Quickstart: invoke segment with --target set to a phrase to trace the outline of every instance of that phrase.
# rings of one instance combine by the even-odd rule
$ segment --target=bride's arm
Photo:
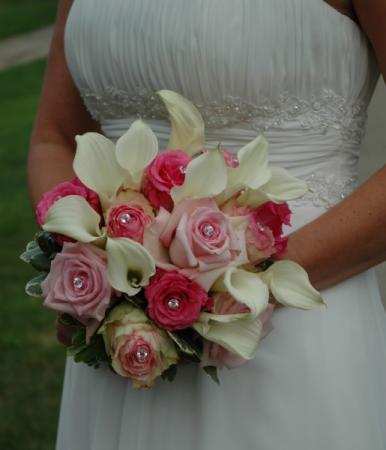
[[[381,262],[386,259],[386,165],[373,175],[352,194],[339,204],[315,220],[290,235],[287,254],[282,257],[294,260],[302,265],[308,271],[312,283],[319,289],[327,288],[349,277],[365,270]],[[362,27],[367,34],[374,48],[384,80],[386,77],[386,0],[354,0],[353,4]]]
[[[61,181],[67,180],[74,176],[72,169],[75,145],[74,136],[89,131],[99,131],[99,126],[90,116],[86,109],[72,80],[67,67],[64,54],[64,27],[73,0],[61,0],[58,7],[58,11],[52,40],[38,109],[31,137],[28,162],[28,177],[29,191],[33,207],[38,202],[42,194]]]

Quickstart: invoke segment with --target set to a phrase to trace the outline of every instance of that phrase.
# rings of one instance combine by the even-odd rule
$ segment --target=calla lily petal
[[[152,257],[142,245],[132,239],[122,238],[112,239],[108,238],[106,245],[106,249],[108,260],[108,278],[112,287],[121,292],[127,293],[129,295],[134,295],[140,291],[142,287],[148,284],[150,278],[155,272],[155,264]]]
[[[198,333],[206,339],[220,345],[232,353],[249,360],[255,357],[259,341],[262,331],[262,324],[260,320],[245,317],[237,319],[235,316],[240,316],[240,314],[228,315],[215,315],[205,312],[201,314],[199,321],[192,326]],[[224,322],[220,319],[228,320],[228,322]]]
[[[315,308],[326,305],[320,294],[311,284],[307,273],[300,265],[288,260],[282,260],[275,263],[264,272],[258,274],[268,285],[273,295],[278,302],[286,306],[290,306],[306,310]]]
[[[225,273],[222,281],[227,292],[237,301],[247,306],[250,310],[250,317],[256,317],[266,309],[268,305],[269,295],[269,291],[265,283],[261,280],[259,276],[254,273],[234,267],[229,267]]]
[[[50,208],[47,213],[44,225],[41,227],[46,231],[62,234],[83,243],[93,242],[102,237],[102,232],[99,226],[101,218],[99,214],[93,209],[83,197],[75,195],[71,195],[62,198],[55,202]]]
[[[227,181],[227,168],[223,157],[218,149],[214,149],[205,152],[191,161],[186,168],[186,173],[183,185],[172,188],[171,195],[174,202],[176,204],[187,198],[192,199],[199,199],[215,197],[225,189]]]
[[[238,158],[239,164],[237,168],[228,168],[228,179],[227,190],[228,198],[243,188],[257,189],[266,183],[267,183],[271,176],[271,174],[268,163],[268,142],[264,136],[260,135],[243,147],[238,152]]]
[[[247,205],[253,207],[257,207],[263,203],[270,200],[277,203],[281,203],[301,197],[308,191],[308,186],[304,181],[292,176],[285,169],[278,167],[271,167],[271,177],[268,182],[263,185],[260,189],[254,190],[249,190],[249,189],[238,198],[238,202],[243,205]]]
[[[134,121],[128,130],[117,140],[116,147],[116,157],[119,165],[127,171],[130,175],[130,181],[127,187],[138,188],[141,183],[145,167],[151,163],[157,154],[158,150],[158,141],[156,136],[149,126],[141,119]]]
[[[125,172],[118,164],[115,157],[115,145],[108,139],[99,133],[89,132],[82,135],[76,135],[77,148],[73,164],[74,170],[79,179],[88,187],[98,193],[102,202],[110,199],[114,196],[124,180]]]
[[[175,92],[168,90],[161,90],[157,92],[163,101],[169,114],[171,125],[171,133],[167,149],[181,149],[190,155],[194,155],[198,153],[203,149],[205,140],[204,131],[204,122],[200,113],[196,107],[188,100]]]

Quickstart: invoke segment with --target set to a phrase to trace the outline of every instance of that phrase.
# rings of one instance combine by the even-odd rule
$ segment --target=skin
[[[318,289],[325,289],[375,265],[386,259],[386,204],[385,200],[386,184],[386,165],[374,174],[353,193],[339,204],[289,236],[288,250],[282,259],[290,259],[302,265],[307,271],[314,286]],[[75,149],[74,135],[90,131],[101,132],[99,124],[92,119],[86,109],[72,80],[64,57],[63,34],[65,22],[73,0],[61,0],[59,4],[54,36],[51,46],[39,107],[31,138],[28,167],[29,190],[32,204],[34,208],[43,194],[57,184],[74,176],[71,166]],[[383,77],[386,77],[386,42],[383,31],[386,24],[386,0],[354,0],[348,9],[342,9],[342,0],[327,0],[331,5],[341,12],[349,14],[350,7],[355,10],[356,17],[373,46]]]

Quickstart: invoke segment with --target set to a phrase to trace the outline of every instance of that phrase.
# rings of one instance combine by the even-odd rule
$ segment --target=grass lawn
[[[0,73],[0,189],[1,193],[0,212],[0,299],[0,315],[1,319],[0,348],[1,359],[0,372],[0,448],[6,450],[52,450],[54,446],[65,356],[65,352],[55,340],[54,326],[55,314],[41,306],[41,300],[27,297],[24,291],[24,283],[36,273],[26,264],[19,261],[18,256],[25,244],[32,236],[36,228],[27,195],[25,170],[29,137],[38,100],[45,62],[40,61]]]
[[[0,0],[0,39],[16,34],[26,32],[50,24],[54,22],[58,0]]]

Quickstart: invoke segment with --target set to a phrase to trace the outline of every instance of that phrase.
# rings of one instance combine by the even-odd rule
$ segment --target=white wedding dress
[[[373,54],[364,35],[356,23],[319,0],[75,0],[66,25],[65,51],[70,71],[90,113],[99,121],[106,136],[115,141],[137,116],[145,117],[155,132],[163,149],[168,139],[169,125],[165,111],[152,92],[163,88],[177,91],[195,103],[205,119],[208,146],[220,142],[234,152],[261,132],[269,139],[271,163],[286,167],[293,174],[309,181],[311,190],[303,200],[292,202],[294,230],[323,213],[355,188],[358,156],[366,118],[366,109],[379,74]],[[130,383],[104,368],[98,370],[67,360],[56,450],[386,450],[386,319],[373,269],[321,292],[329,308],[308,312],[287,308],[276,311],[273,319],[274,329],[261,343],[256,358],[240,368],[220,371],[221,387],[216,386],[207,375],[195,366],[182,367],[172,384],[159,380],[152,390],[133,390]]]

